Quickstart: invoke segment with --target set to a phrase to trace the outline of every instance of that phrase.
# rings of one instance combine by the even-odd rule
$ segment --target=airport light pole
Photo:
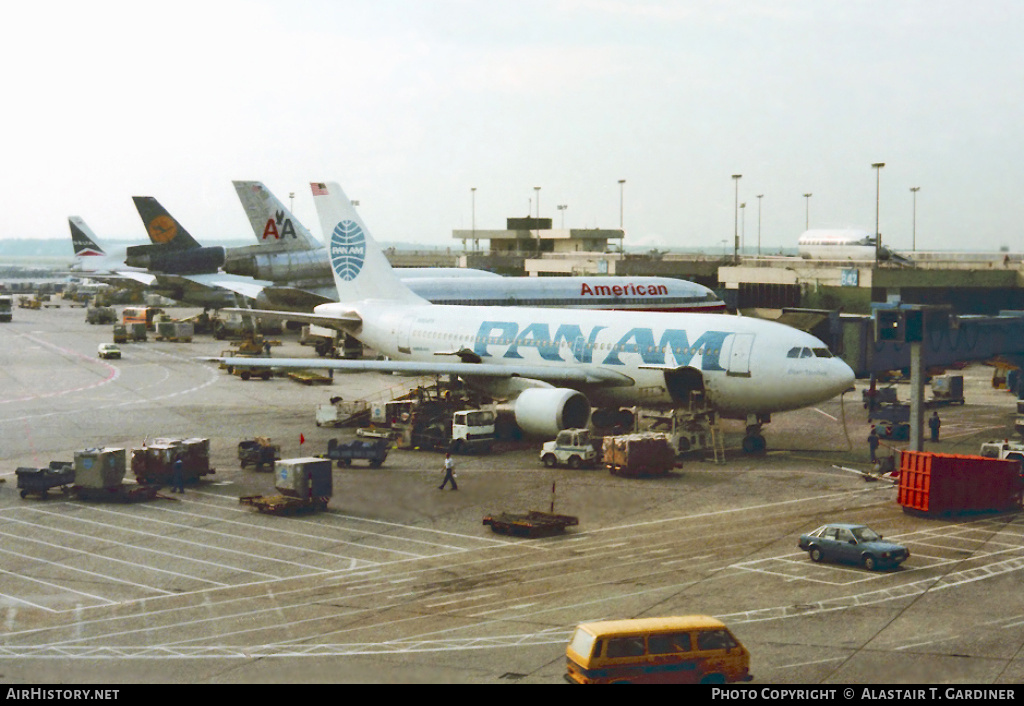
[[[624,252],[624,185],[627,181],[624,179],[619,179],[618,183],[620,187],[620,254]]]
[[[741,250],[745,245],[745,209],[746,203],[742,202],[739,207],[741,214],[741,225],[740,236]]]
[[[759,258],[761,254],[761,210],[763,194],[757,194],[758,204],[758,237],[757,254]]]
[[[290,211],[294,212],[294,208],[293,206],[295,194],[295,192],[289,192],[290,205],[289,208]]]
[[[879,230],[879,214],[880,192],[880,171],[886,164],[881,162],[876,162],[871,165],[876,171],[876,219],[875,223],[876,227],[875,260],[876,267],[878,263],[881,246],[881,236]]]
[[[474,252],[478,251],[478,240],[475,233],[475,197],[476,187],[471,187],[471,229],[473,241],[473,246]]]
[[[806,193],[803,195],[805,198],[805,230],[809,230],[809,200],[813,193]]]
[[[536,195],[536,210],[537,226],[536,233],[537,242],[536,246],[538,255],[541,253],[541,247],[539,222],[540,204],[540,193],[541,187],[537,186],[532,188],[534,188]]]
[[[557,210],[561,212],[561,226],[564,231],[564,212],[569,207],[565,204],[561,204],[556,206]]]
[[[910,190],[912,192],[913,200],[912,223],[912,251],[916,251],[916,195],[920,188],[921,187],[911,187]]]
[[[739,180],[742,178],[742,174],[735,174],[731,176],[734,181],[735,187],[734,218],[734,264],[739,264],[739,228],[738,224],[739,212],[738,189]]]

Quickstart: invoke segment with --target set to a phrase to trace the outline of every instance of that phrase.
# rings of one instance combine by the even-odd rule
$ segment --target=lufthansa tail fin
[[[93,232],[81,217],[73,216],[68,218],[75,257],[101,256],[107,255],[104,249],[96,242],[97,238]]]
[[[144,223],[150,239],[154,245],[161,245],[170,249],[181,250],[192,249],[202,247],[176,219],[172,217],[154,197],[141,197],[135,196],[133,200]]]
[[[340,301],[343,303],[369,299],[384,300],[414,304],[426,304],[424,300],[411,291],[397,276],[379,246],[374,240],[350,201],[337,183],[310,183]]]
[[[260,181],[232,181],[236,191],[252,227],[258,244],[266,247],[268,251],[319,250],[324,246],[304,225],[297,221],[289,209],[274,196]]]

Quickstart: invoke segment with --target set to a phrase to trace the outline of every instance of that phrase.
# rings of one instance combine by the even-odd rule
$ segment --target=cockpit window
[[[826,348],[816,348],[812,349],[807,347],[795,347],[790,349],[787,353],[787,358],[809,358],[813,357],[824,358],[831,358],[835,356]]]

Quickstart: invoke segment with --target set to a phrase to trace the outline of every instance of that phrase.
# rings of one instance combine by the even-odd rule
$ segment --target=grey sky
[[[66,216],[79,214],[101,237],[145,239],[130,196],[155,195],[200,240],[252,236],[230,180],[261,179],[284,200],[294,190],[296,214],[318,233],[308,181],[341,182],[378,238],[452,246],[451,229],[471,227],[471,187],[476,187],[476,227],[501,228],[507,216],[525,216],[540,185],[540,215],[562,220],[555,206],[566,203],[566,227],[618,227],[620,179],[625,179],[626,244],[717,247],[733,233],[734,173],[740,173],[747,245],[756,244],[758,194],[762,194],[763,247],[791,246],[804,228],[806,193],[810,193],[810,226],[875,227],[875,175],[871,162],[886,162],[881,174],[881,230],[888,245],[910,249],[913,186],[918,186],[918,249],[1022,249],[1024,4],[992,1],[711,1],[548,0],[499,3],[473,1],[191,0],[163,2],[7,3],[0,63],[5,69],[2,190],[8,203],[0,237],[69,237]]]

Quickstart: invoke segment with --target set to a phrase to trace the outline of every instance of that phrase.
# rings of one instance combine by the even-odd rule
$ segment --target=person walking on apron
[[[439,489],[443,490],[448,483],[451,482],[451,490],[459,490],[455,478],[454,467],[454,463],[450,453],[447,453],[445,458],[444,465],[445,474],[442,484]]]

